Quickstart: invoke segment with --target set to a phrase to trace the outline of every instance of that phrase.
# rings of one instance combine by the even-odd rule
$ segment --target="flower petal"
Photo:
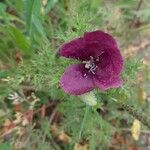
[[[95,85],[102,90],[106,90],[112,88],[116,88],[120,87],[123,83],[123,82],[120,78],[119,76],[114,76],[110,74],[107,74],[103,72],[102,71],[100,76],[95,75],[93,80]]]
[[[66,70],[62,76],[60,81],[60,85],[65,92],[69,94],[76,95],[80,95],[90,91],[94,88],[93,80],[92,79],[90,76],[86,76],[86,78],[84,75],[86,71],[85,72],[85,68],[83,64],[76,64],[69,66]]]
[[[84,42],[83,38],[77,38],[69,42],[63,44],[61,47],[59,52],[60,56],[63,56],[69,58],[77,59],[81,60],[85,60],[86,54],[87,53],[84,48]]]
[[[105,45],[109,46],[111,46],[115,47],[113,46],[117,47],[117,44],[114,38],[110,35],[102,31],[98,30],[96,31],[90,32],[86,32],[84,35],[84,39],[86,44],[88,43],[92,43],[99,42],[97,43]]]
[[[114,47],[110,48],[107,49],[106,47],[105,53],[104,51],[99,57],[98,67],[102,70],[104,70],[108,73],[109,72],[111,72],[117,75],[120,74],[120,73],[123,69],[123,59],[119,50],[117,47]]]
[[[98,58],[104,51],[104,49],[102,49],[100,44],[97,42],[93,43],[88,43],[85,45],[85,49],[87,53],[86,54],[86,58],[85,56],[86,60],[90,60],[91,56],[94,58]]]
[[[85,48],[87,51],[88,55],[95,57],[95,58],[100,57],[100,62],[104,67],[109,62],[113,65],[112,68],[116,74],[120,73],[123,68],[123,59],[120,52],[120,49],[119,49],[115,40],[112,36],[104,32],[97,30],[98,31],[91,32],[87,32],[84,34],[84,38]],[[87,59],[90,56],[86,56]],[[102,59],[102,63],[101,61]],[[103,61],[104,59],[105,61]],[[108,62],[106,63],[104,62]]]
[[[123,57],[121,55],[120,51],[118,50],[119,51],[115,50],[115,52],[111,54],[111,58],[113,70],[114,70],[115,74],[121,74],[119,73],[123,70],[124,62]]]

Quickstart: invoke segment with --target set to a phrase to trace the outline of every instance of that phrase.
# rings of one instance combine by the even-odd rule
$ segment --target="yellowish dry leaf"
[[[59,131],[57,126],[56,125],[52,125],[51,127],[51,131],[53,136],[54,137],[58,140],[66,144],[70,142],[71,142],[71,138],[68,134],[63,131]]]
[[[43,7],[44,6],[46,6],[48,1],[49,0],[42,0]]]
[[[58,136],[59,132],[57,126],[55,124],[51,126],[51,131],[53,136],[56,137]]]
[[[87,143],[85,144],[76,143],[74,147],[74,150],[88,150],[88,144]]]
[[[8,76],[9,77],[3,78],[1,78],[1,81],[5,82],[9,82],[13,80],[14,80],[14,79]]]
[[[21,112],[17,112],[15,115],[16,119],[12,122],[16,125],[22,122],[22,120],[23,114]]]
[[[22,121],[22,126],[24,126],[24,127],[28,125],[29,125],[29,123],[28,119],[24,117]]]
[[[141,122],[139,120],[135,119],[133,122],[131,129],[131,132],[133,139],[137,141],[139,139],[141,126]]]
[[[138,99],[141,104],[142,106],[146,98],[146,94],[143,88],[139,86],[138,85],[137,92]]]
[[[71,142],[71,137],[67,135],[64,131],[61,131],[58,136],[58,139],[64,143],[66,144],[70,142]]]
[[[150,79],[150,60],[144,60],[143,63],[145,66],[146,64],[147,70],[148,79]]]

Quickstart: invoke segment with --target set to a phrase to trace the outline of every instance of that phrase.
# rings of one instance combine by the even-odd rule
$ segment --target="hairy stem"
[[[116,101],[118,102],[116,103],[119,103],[124,110],[125,110],[131,115],[137,119],[146,126],[150,129],[150,117],[146,114],[142,112],[139,110],[138,110],[135,108],[124,103]]]

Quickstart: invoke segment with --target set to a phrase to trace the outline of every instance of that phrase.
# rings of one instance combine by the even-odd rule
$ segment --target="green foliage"
[[[10,143],[0,143],[0,150],[11,150],[11,148],[9,144]]]
[[[15,27],[11,26],[8,26],[8,32],[10,36],[14,42],[14,44],[18,46],[18,48],[26,54],[27,54],[31,53],[30,44],[28,40],[23,34],[24,33],[19,32],[21,31],[19,30]]]
[[[142,37],[143,33],[140,29],[149,26],[149,13],[148,2],[143,3],[141,8],[137,13],[136,8],[138,4],[136,0],[121,0],[114,2],[111,1],[107,2],[103,0],[94,0],[90,1],[84,0],[79,1],[75,0],[48,0],[44,6],[41,0],[7,0],[0,3],[0,68],[2,64],[7,67],[0,70],[0,104],[4,105],[4,101],[12,91],[21,91],[23,86],[33,87],[36,95],[40,98],[40,103],[44,104],[51,100],[58,100],[59,105],[58,106],[59,111],[63,113],[63,119],[59,126],[60,130],[66,131],[71,137],[72,141],[68,146],[71,150],[75,143],[80,142],[84,139],[88,141],[90,150],[95,150],[96,148],[104,150],[108,148],[114,131],[121,126],[119,121],[122,119],[126,119],[130,127],[132,120],[127,113],[121,114],[118,109],[114,101],[126,102],[136,106],[136,102],[130,99],[135,98],[135,87],[136,75],[139,70],[143,69],[141,61],[134,59],[129,59],[125,60],[123,76],[124,84],[120,89],[112,89],[106,92],[104,92],[97,90],[95,91],[98,103],[97,108],[89,108],[87,117],[85,118],[86,107],[79,97],[66,95],[59,87],[59,80],[64,71],[70,64],[79,63],[74,60],[57,57],[57,55],[59,48],[62,43],[83,35],[84,32],[98,29],[105,30],[111,33],[119,39],[122,47],[127,44],[133,39],[138,29]],[[54,141],[49,131],[48,120],[44,122],[40,120],[42,125],[41,129],[31,129],[27,142],[27,149],[35,148],[41,150],[53,149],[52,145],[55,145],[59,149]],[[143,22],[137,30],[129,27],[135,14],[139,17],[137,18]],[[21,54],[21,62],[17,66],[13,55],[17,49]],[[105,115],[97,112],[97,109],[103,110],[106,106],[109,112]],[[8,149],[10,146],[5,143],[0,145],[0,149]],[[112,127],[111,123],[111,119],[117,119],[116,127]],[[51,143],[47,143],[47,137],[50,139]],[[9,80],[7,82],[3,81],[7,79]]]
[[[45,12],[46,14],[54,8],[54,7],[58,2],[58,0],[48,0],[45,10]]]
[[[143,65],[142,61],[135,58],[134,59],[132,58],[133,59],[130,58],[126,59],[125,64],[123,76],[127,77],[125,78],[129,77],[130,79],[130,81],[128,82],[135,81],[136,77],[136,73],[140,70],[142,70],[143,66]]]
[[[60,110],[65,114],[65,118],[63,122],[62,123],[62,128],[70,134],[73,139],[73,141],[79,142],[81,138],[86,139],[86,140],[90,142],[90,149],[93,150],[97,148],[97,147],[106,148],[106,145],[108,145],[110,141],[110,138],[113,132],[112,131],[111,125],[100,116],[99,115],[97,111],[91,108],[88,108],[88,110],[86,118],[84,118],[84,114],[86,113],[86,108],[84,103],[80,100],[76,98],[70,100],[69,99],[61,104],[60,106]],[[83,133],[81,133],[82,125],[83,125]],[[83,124],[83,120],[84,122],[84,126]],[[80,137],[80,133],[81,135],[81,137]]]
[[[2,14],[4,13],[6,9],[6,5],[2,3],[0,3],[0,14],[4,15]]]
[[[47,88],[50,88],[54,86],[58,86],[58,82],[60,78],[60,77],[64,71],[66,66],[70,64],[69,63],[66,59],[59,59],[55,57],[57,56],[48,49],[50,48],[46,48],[40,51],[31,58],[33,59],[29,61],[20,65],[18,69],[19,72],[16,72],[17,76],[16,77],[17,80],[23,77],[23,82],[29,83],[30,85],[34,85],[38,90],[42,89],[43,90]],[[62,68],[58,68],[59,65]]]

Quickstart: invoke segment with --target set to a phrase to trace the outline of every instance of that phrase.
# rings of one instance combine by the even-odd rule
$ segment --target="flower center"
[[[95,61],[93,57],[91,56],[90,55],[90,60],[88,61],[83,61],[84,64],[85,62],[85,68],[88,69],[88,72],[92,72],[90,73],[95,74],[95,70],[97,69],[97,64],[96,66]],[[96,61],[99,61],[97,58]]]

